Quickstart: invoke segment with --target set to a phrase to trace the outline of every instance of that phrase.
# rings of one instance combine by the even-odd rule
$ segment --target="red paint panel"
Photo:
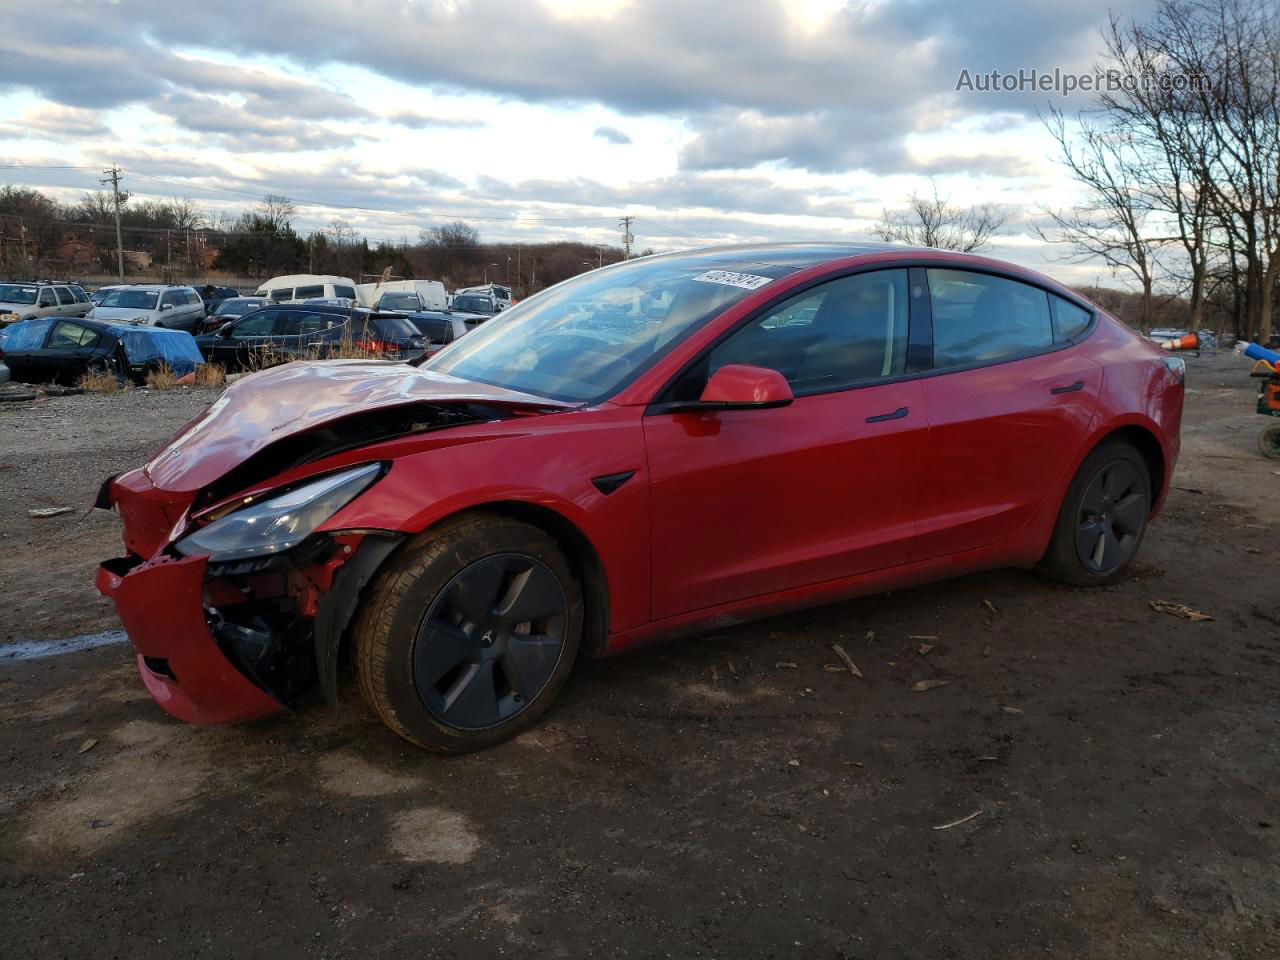
[[[912,381],[802,398],[783,408],[655,415],[644,418],[653,496],[653,619],[661,619],[689,611],[904,563],[915,534],[915,499],[928,434],[920,382]],[[905,417],[868,424],[866,420],[907,408]]]
[[[910,558],[920,560],[973,549],[1002,541],[1021,529],[1075,461],[1089,430],[1103,378],[1103,369],[1074,347],[1045,355],[964,371],[931,376],[922,381],[929,426],[926,481],[919,512],[919,535]],[[1052,390],[1076,386],[1080,388],[1056,394]]]

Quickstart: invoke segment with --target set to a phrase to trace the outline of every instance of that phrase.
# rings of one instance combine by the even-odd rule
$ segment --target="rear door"
[[[927,485],[920,502],[918,535],[911,559],[921,560],[993,545],[1014,536],[1033,515],[1074,459],[1092,420],[1103,377],[1103,369],[1072,346],[1066,327],[1055,335],[1055,315],[1074,309],[1076,335],[1092,320],[1089,312],[1062,299],[1061,310],[1050,304],[1061,299],[1040,288],[998,275],[962,270],[930,269],[926,270],[931,310],[933,373],[922,381],[929,425]],[[1087,319],[1083,327],[1077,323],[1082,312]]]
[[[707,376],[725,364],[746,364],[779,370],[790,383],[796,399],[781,408],[666,413],[656,404],[644,419],[653,519],[653,618],[658,619],[896,565],[906,561],[914,536],[916,487],[928,433],[920,382],[906,373],[908,334],[907,270],[893,268],[832,280],[791,298],[735,331],[674,384],[661,399],[696,399]]]

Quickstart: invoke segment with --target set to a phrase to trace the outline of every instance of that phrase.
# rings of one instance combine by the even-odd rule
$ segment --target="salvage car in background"
[[[229,723],[280,711],[313,682],[334,702],[341,664],[351,662],[360,691],[392,731],[421,746],[454,753],[496,743],[534,722],[561,689],[579,651],[596,657],[717,625],[1000,566],[1029,566],[1073,585],[1105,585],[1126,573],[1164,500],[1179,450],[1184,365],[1068,288],[1023,268],[976,256],[874,244],[785,244],[718,248],[637,259],[577,276],[520,303],[420,366],[350,361],[293,364],[243,378],[141,468],[107,480],[97,504],[120,509],[127,554],[100,566],[96,584],[113,600],[135,648],[142,681],[164,710],[193,723]]]
[[[97,320],[130,323],[181,330],[191,333],[199,332],[205,316],[205,306],[193,287],[156,284],[139,284],[115,289],[89,311],[88,316]]]
[[[85,317],[93,305],[87,293],[78,284],[42,282],[0,283],[0,326],[38,317],[55,316]]]
[[[340,298],[353,301],[357,300],[356,285],[350,279],[336,276],[307,274],[305,275],[289,275],[276,277],[260,285],[254,296],[268,298],[277,303],[292,303],[314,298]]]
[[[104,322],[86,318],[72,319],[40,318],[21,322],[0,331],[0,356],[10,369],[13,380],[32,383],[51,382],[73,385],[85,374],[109,374],[141,384],[149,372],[166,367],[179,377],[192,373],[203,360],[191,335],[182,331]]]
[[[358,350],[392,359],[415,360],[426,352],[426,341],[417,329],[400,316],[372,314],[365,310],[318,304],[278,304],[248,314],[225,324],[214,333],[198,337],[196,341],[201,352],[209,361],[228,371],[237,371],[296,360],[323,358],[341,350],[345,344]]]
[[[273,303],[268,298],[260,297],[235,297],[225,299],[211,312],[206,316],[201,332],[206,333],[214,332],[225,323],[267,306]]]

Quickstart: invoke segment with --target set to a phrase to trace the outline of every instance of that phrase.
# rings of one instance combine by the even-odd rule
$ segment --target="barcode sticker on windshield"
[[[771,282],[772,278],[755,275],[719,270],[712,270],[691,278],[697,281],[734,286],[749,290],[755,290]]]

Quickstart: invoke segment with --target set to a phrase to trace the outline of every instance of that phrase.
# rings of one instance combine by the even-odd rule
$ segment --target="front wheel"
[[[579,648],[583,617],[582,592],[563,553],[554,540],[537,527],[496,515],[476,513],[459,517],[411,543],[376,580],[364,602],[353,633],[357,681],[365,699],[390,729],[417,745],[440,752],[459,753],[498,743],[532,724],[545,711],[564,684]]]
[[[1130,444],[1114,440],[1099,446],[1084,461],[1066,493],[1049,547],[1038,568],[1048,576],[1076,585],[1103,585],[1121,577],[1133,561],[1145,535],[1152,499],[1150,472],[1143,457]]]

